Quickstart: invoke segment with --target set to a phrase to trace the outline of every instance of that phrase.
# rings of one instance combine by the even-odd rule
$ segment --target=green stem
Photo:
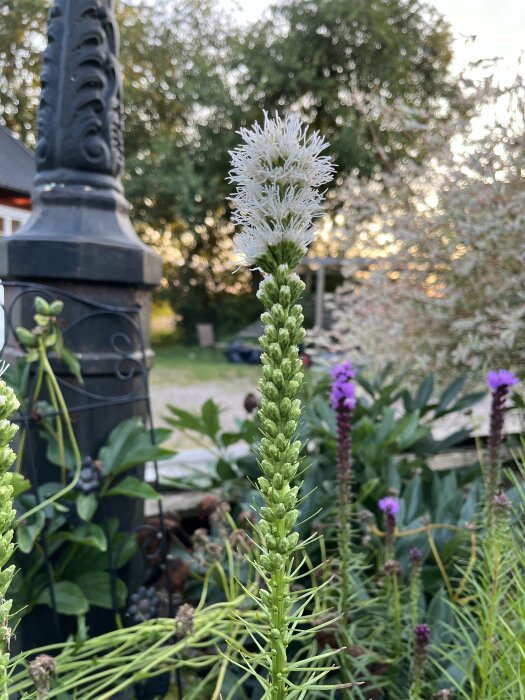
[[[19,517],[15,524],[15,527],[25,520],[29,518],[37,512],[60,499],[75,488],[79,478],[81,469],[81,457],[71,421],[68,409],[58,382],[49,361],[43,340],[39,338],[39,343],[40,363],[46,376],[46,380],[49,380],[49,387],[54,393],[58,408],[61,412],[61,417],[65,424],[68,438],[73,452],[75,464],[75,472],[73,478],[70,483],[59,492],[51,496]]]
[[[409,692],[409,700],[421,700],[422,682],[422,675],[420,670],[416,668],[414,671],[414,676]]]
[[[56,414],[55,420],[56,426],[56,439],[58,443],[62,486],[65,486],[66,482],[65,448],[63,430],[62,421],[60,416],[58,404],[53,387],[48,376],[46,374],[46,383],[50,400],[53,408]]]
[[[393,573],[391,577],[393,592],[394,615],[395,635],[396,644],[395,649],[395,654],[398,659],[401,654],[402,632],[402,625],[401,608],[399,584],[398,578],[396,573]]]
[[[414,629],[419,620],[419,610],[418,608],[420,592],[420,585],[421,573],[419,564],[414,564],[412,568],[410,582],[410,609],[411,629]]]
[[[496,521],[493,531],[487,531],[486,559],[483,563],[485,570],[485,584],[487,599],[486,604],[482,606],[482,636],[481,640],[482,646],[481,657],[479,665],[480,682],[478,700],[490,700],[492,693],[492,674],[495,664],[493,656],[497,635],[497,628],[500,606],[500,588],[503,584],[501,580],[502,574],[502,557],[499,527]]]
[[[33,393],[29,401],[25,412],[28,413],[32,411],[35,404],[41,391],[42,384],[44,373],[43,367],[40,361],[38,364],[37,376]],[[20,473],[22,466],[23,457],[26,440],[26,430],[24,430],[21,436],[20,443],[18,447],[18,451],[16,465],[16,472]]]

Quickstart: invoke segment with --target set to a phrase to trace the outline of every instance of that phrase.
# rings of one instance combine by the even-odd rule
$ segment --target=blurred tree
[[[3,0],[0,9],[0,122],[19,135],[23,141],[33,146],[35,142],[34,126],[36,122],[36,110],[39,99],[40,67],[42,52],[44,47],[47,11],[51,0]]]
[[[450,80],[448,70],[451,58],[450,33],[442,18],[428,6],[416,0],[316,0],[289,0],[273,6],[267,18],[243,30],[216,0],[126,0],[118,5],[123,62],[127,167],[125,178],[126,193],[134,208],[134,218],[143,238],[158,248],[165,259],[164,294],[190,328],[199,318],[208,319],[219,295],[250,293],[250,275],[245,272],[232,276],[228,265],[232,232],[226,200],[230,187],[226,179],[229,165],[228,151],[237,144],[236,129],[261,117],[263,110],[296,109],[330,140],[341,178],[356,169],[366,176],[374,170],[388,169],[409,150],[417,153],[420,146],[416,130],[411,131],[410,138],[364,114],[363,101],[370,92],[391,103],[402,95],[405,104],[434,110],[446,118],[457,97],[455,84]],[[45,34],[45,11],[51,0],[7,0],[0,14],[0,118],[28,143],[34,143],[33,127],[38,94],[39,62]]]
[[[267,110],[293,109],[297,111],[329,140],[332,153],[338,165],[340,179],[355,169],[362,175],[392,167],[397,158],[404,156],[407,148],[418,151],[418,137],[407,140],[387,125],[378,128],[372,119],[367,118],[357,95],[373,93],[388,102],[402,97],[405,105],[420,109],[431,107],[445,119],[462,103],[456,83],[450,76],[449,69],[452,56],[450,28],[440,14],[431,6],[418,0],[292,0],[274,6],[268,18],[253,27],[242,43],[244,69],[239,88],[243,101]]]
[[[515,370],[521,375],[525,370],[525,116],[525,78],[521,75],[505,90],[483,75],[475,89],[476,118],[458,118],[445,126],[453,142],[443,138],[443,125],[429,117],[422,138],[426,139],[428,156],[420,163],[408,159],[397,164],[395,170],[370,179],[349,177],[340,190],[340,236],[346,239],[346,249],[351,252],[346,271],[347,282],[335,293],[331,307],[333,326],[323,337],[316,333],[314,341],[367,364],[382,367],[387,361],[424,372],[437,371],[446,382],[454,371],[469,372],[479,380],[482,371],[499,366]],[[395,120],[400,130],[412,128],[400,109]],[[382,110],[384,105],[369,104],[371,110]],[[482,129],[479,117],[482,109],[486,124]]]

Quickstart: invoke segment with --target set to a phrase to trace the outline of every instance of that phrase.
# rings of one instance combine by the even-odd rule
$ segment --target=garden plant
[[[389,365],[377,374],[341,358],[334,365],[305,371],[298,355],[304,333],[299,299],[305,286],[294,270],[312,242],[325,186],[335,170],[322,137],[306,131],[296,117],[266,118],[263,124],[241,131],[242,145],[232,152],[237,251],[245,265],[258,267],[263,275],[258,295],[264,310],[259,408],[234,431],[222,429],[219,404],[208,400],[197,416],[172,405],[167,423],[211,444],[216,453],[207,474],[179,479],[171,486],[208,489],[199,505],[204,526],[191,529],[174,515],[169,560],[177,563],[181,580],[173,616],[166,609],[167,576],[129,591],[111,575],[132,557],[141,538],[103,516],[107,497],[159,498],[156,491],[128,471],[136,464],[172,455],[161,446],[169,431],[150,433],[134,419],[115,427],[97,456],[80,454],[73,424],[50,358],[64,360],[81,383],[81,367],[64,346],[59,321],[61,302],[36,299],[35,328],[17,330],[26,357],[6,375],[25,403],[22,412],[38,410],[48,461],[56,466],[57,481],[36,486],[20,475],[27,443],[22,430],[14,472],[8,472],[15,455],[8,446],[17,432],[10,421],[19,404],[12,390],[0,379],[0,474],[3,499],[1,543],[2,699],[108,700],[126,691],[134,698],[182,698],[189,700],[420,700],[447,698],[521,700],[525,693],[523,622],[525,609],[524,444],[504,442],[505,412],[518,403],[519,377],[502,368],[486,375],[491,399],[490,434],[486,445],[479,439],[462,452],[472,434],[467,427],[438,438],[435,430],[443,418],[470,410],[487,392],[464,393],[464,377],[440,386],[431,374],[413,386],[413,378]],[[74,631],[65,641],[9,655],[10,629],[20,616],[53,601],[43,573],[51,568],[60,612],[75,619]],[[114,630],[91,637],[83,620],[91,605],[116,612]],[[463,467],[436,469],[434,459],[446,461],[453,451],[464,454]],[[229,447],[243,442],[250,452],[233,457]],[[51,557],[42,548],[42,533],[51,545]],[[28,377],[37,379],[28,397]]]

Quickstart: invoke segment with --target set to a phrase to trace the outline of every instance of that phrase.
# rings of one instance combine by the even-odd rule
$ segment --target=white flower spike
[[[235,252],[249,265],[258,264],[271,248],[285,242],[295,244],[300,257],[306,252],[315,235],[314,221],[323,214],[322,204],[323,194],[317,189],[331,181],[334,171],[334,166],[330,157],[321,155],[328,145],[317,131],[309,135],[296,116],[270,118],[265,113],[264,126],[257,124],[250,129],[241,129],[239,133],[245,143],[230,152],[232,164],[229,180],[238,186],[231,200],[235,208],[233,220],[241,229],[234,239]]]

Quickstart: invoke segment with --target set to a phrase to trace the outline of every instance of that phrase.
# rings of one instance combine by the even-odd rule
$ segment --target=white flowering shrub
[[[332,299],[333,333],[316,342],[332,344],[360,360],[379,365],[389,360],[445,373],[454,367],[469,371],[498,366],[522,370],[525,365],[525,87],[520,80],[502,94],[489,83],[483,85],[484,104],[495,108],[493,122],[480,132],[479,122],[466,119],[445,124],[409,114],[400,128],[426,129],[428,142],[427,156],[422,163],[407,160],[367,183],[355,178],[347,181],[340,192],[341,210],[338,237],[346,240],[346,253],[353,255],[345,270],[347,280]],[[369,110],[379,111],[376,103]]]

